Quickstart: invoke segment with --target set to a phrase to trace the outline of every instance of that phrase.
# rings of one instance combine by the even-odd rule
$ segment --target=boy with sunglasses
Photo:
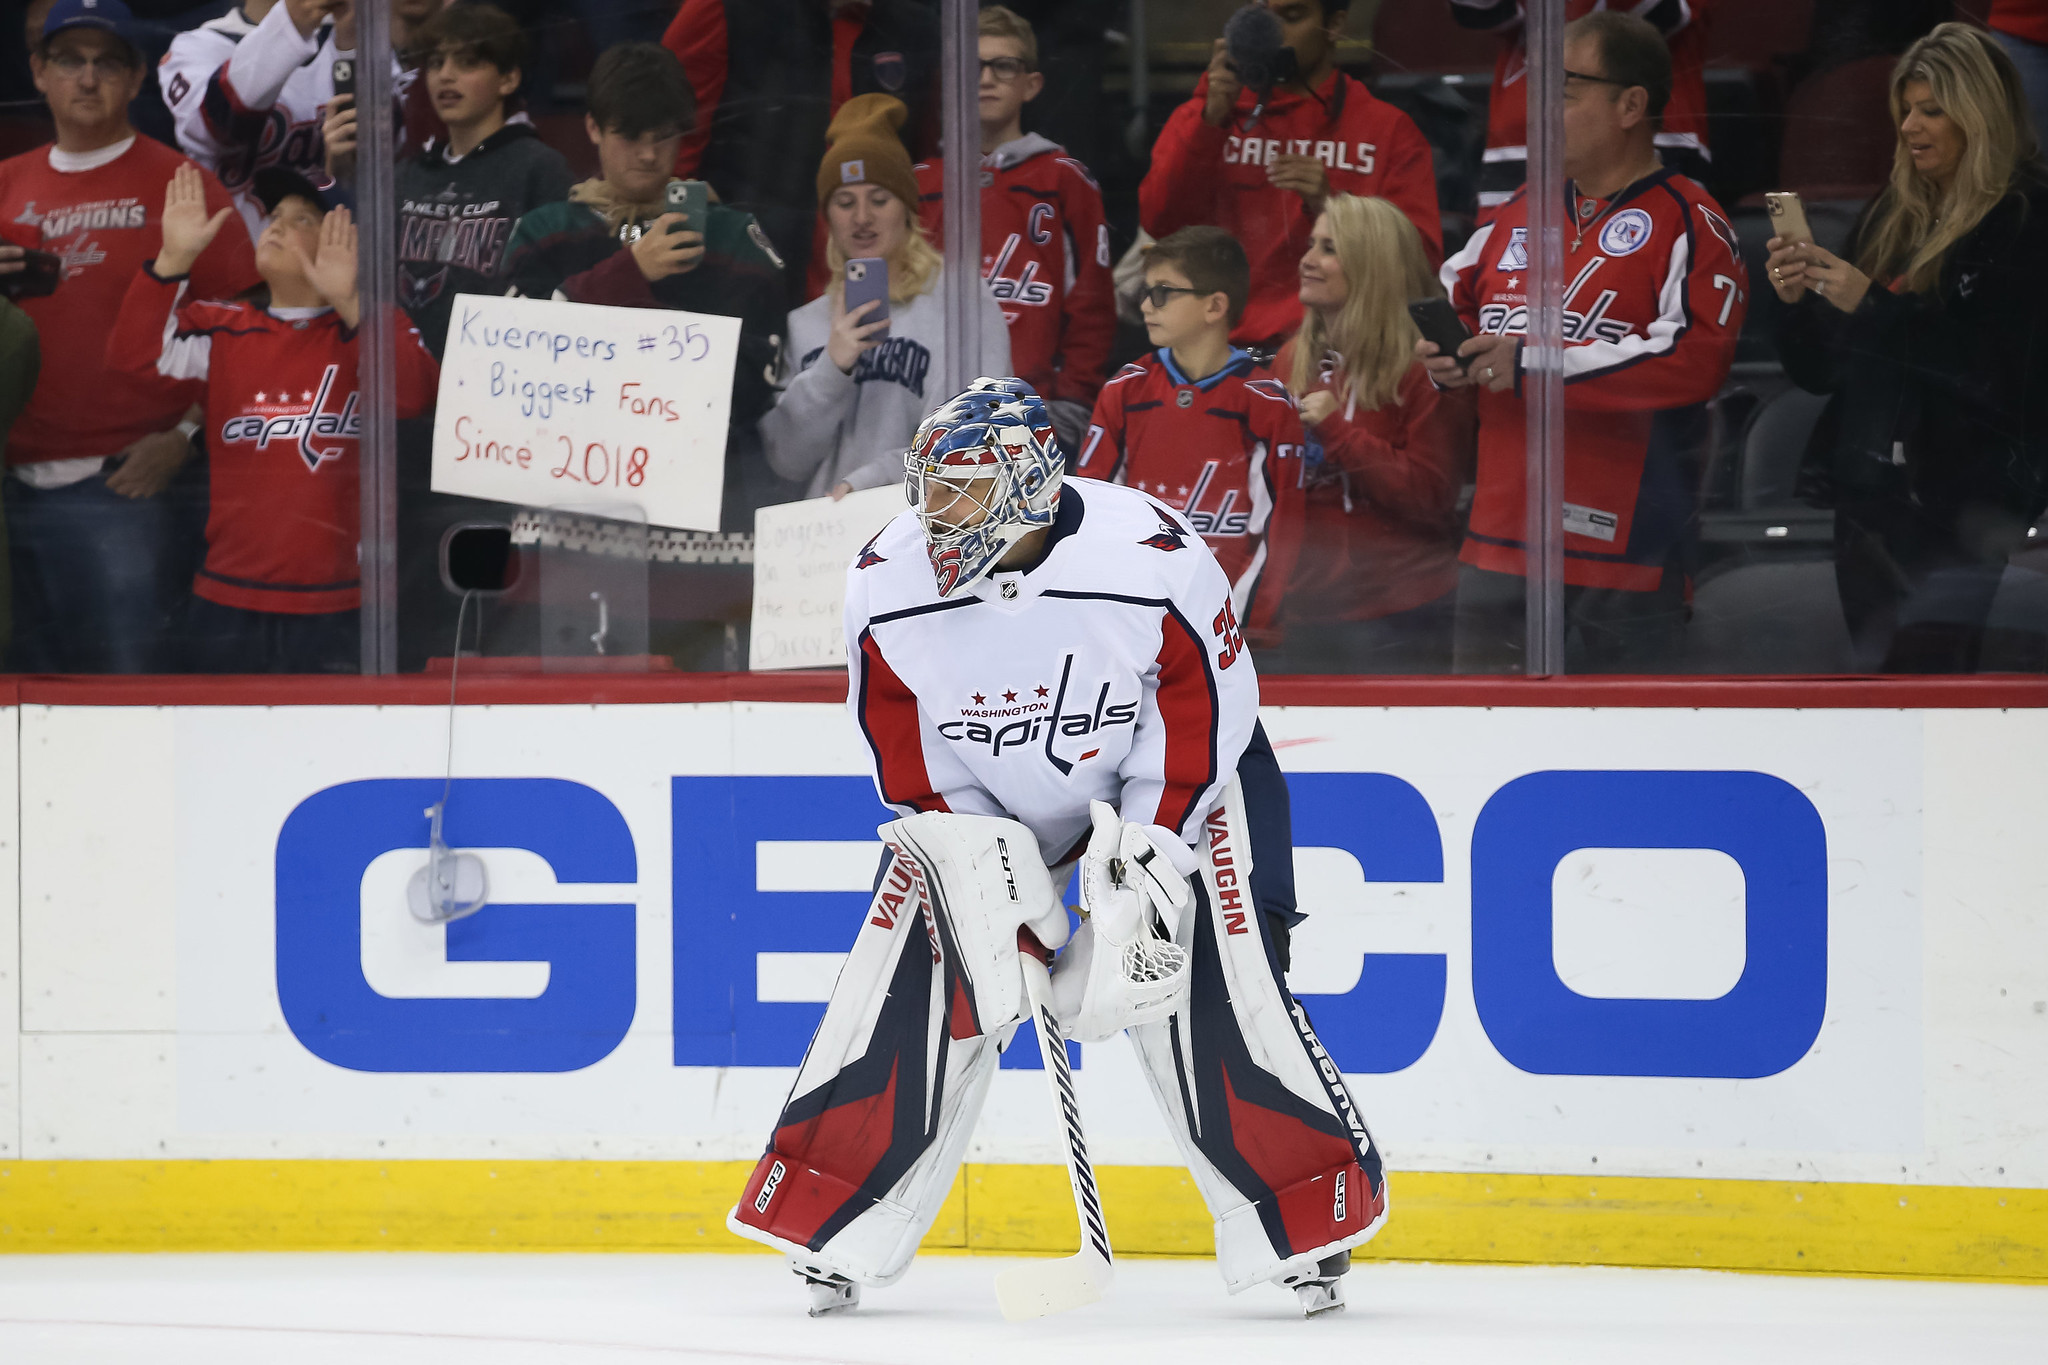
[[[1103,387],[1076,464],[1078,475],[1134,486],[1179,510],[1205,539],[1230,581],[1232,606],[1255,648],[1277,643],[1277,609],[1299,548],[1303,512],[1302,469],[1305,435],[1292,396],[1267,366],[1229,340],[1244,314],[1250,283],[1250,266],[1240,243],[1218,227],[1184,228],[1147,249],[1141,311],[1155,351],[1124,367]]]
[[[1032,24],[1003,5],[979,11],[982,271],[1008,323],[1013,370],[1043,396],[1060,440],[1077,448],[1103,381],[1116,324],[1109,239],[1100,188],[1085,166],[1043,135],[1022,131],[1022,111],[1045,87]],[[936,158],[917,166],[921,219],[932,242],[943,243],[943,160]]]

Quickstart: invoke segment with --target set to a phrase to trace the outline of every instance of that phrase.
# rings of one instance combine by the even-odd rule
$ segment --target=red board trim
[[[1575,678],[1547,679],[1436,677],[1421,678],[1273,677],[1261,679],[1262,702],[1270,706],[1381,708],[1430,707],[1561,707],[1823,709],[2048,709],[2048,677],[2025,674],[1971,677]],[[370,678],[319,676],[0,677],[0,706],[322,706],[447,705],[450,692],[445,674]],[[847,680],[840,670],[756,674],[571,674],[491,675],[460,678],[456,698],[466,705],[613,705],[744,702],[844,704]]]

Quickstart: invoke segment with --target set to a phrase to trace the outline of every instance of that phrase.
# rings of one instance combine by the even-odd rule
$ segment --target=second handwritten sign
[[[729,405],[739,331],[737,319],[701,314],[464,294],[455,303],[442,370],[435,426],[431,485],[433,490],[535,507],[635,503],[652,525],[701,530],[718,530]]]

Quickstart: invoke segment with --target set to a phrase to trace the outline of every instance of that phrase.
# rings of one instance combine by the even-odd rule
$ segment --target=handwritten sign
[[[456,298],[441,371],[430,483],[435,491],[537,507],[606,500],[636,503],[650,525],[716,531],[719,524],[730,396],[739,332],[739,320],[703,314],[464,294]]]
[[[849,494],[839,501],[823,498],[760,508],[756,516],[753,607],[749,667],[754,670],[837,667],[845,664],[843,614],[846,573],[861,548],[907,506],[901,486],[892,485]]]

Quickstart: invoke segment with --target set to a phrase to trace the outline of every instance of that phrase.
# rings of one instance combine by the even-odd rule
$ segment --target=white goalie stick
[[[1051,983],[1047,967],[1033,952],[1020,953],[1026,989],[1053,1098],[1065,1128],[1067,1170],[1076,1207],[1081,1249],[1072,1257],[1032,1262],[1005,1270],[995,1278],[999,1305],[1006,1320],[1019,1321],[1066,1311],[1101,1300],[1113,1276],[1112,1253],[1084,1134],[1062,1032],[1051,1006]]]

